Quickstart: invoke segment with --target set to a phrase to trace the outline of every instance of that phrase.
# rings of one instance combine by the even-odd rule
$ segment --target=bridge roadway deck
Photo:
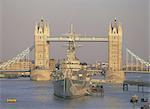
[[[0,74],[2,72],[30,72],[32,70],[0,70]]]
[[[149,73],[150,75],[150,71],[123,71],[126,73],[138,73],[136,74],[140,73],[138,74],[142,73],[140,74],[145,74]]]
[[[130,85],[140,86],[145,87],[150,87],[150,82],[148,81],[134,80],[125,80],[123,83],[123,84]],[[100,84],[105,83],[103,84],[108,83],[110,83],[106,80],[104,80],[92,79],[91,82],[93,83]]]
[[[91,36],[90,36],[79,36],[75,37],[75,39],[76,42],[108,42],[108,38],[106,37]],[[52,42],[64,42],[73,41],[74,39],[66,36],[51,36],[53,37],[49,37],[48,36],[47,41]]]
[[[133,85],[146,87],[150,87],[150,82],[148,81],[135,80],[126,80],[125,79],[124,84]]]

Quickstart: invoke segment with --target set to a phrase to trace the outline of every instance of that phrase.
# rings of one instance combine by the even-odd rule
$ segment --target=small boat
[[[135,95],[131,97],[130,102],[133,103],[137,103],[139,99],[140,98],[136,95]]]
[[[99,95],[104,96],[104,90],[103,85],[95,84],[97,85],[92,85],[90,89],[91,89],[90,92],[91,95]]]
[[[141,102],[148,102],[148,98],[141,98]]]
[[[6,102],[9,103],[16,103],[17,102],[16,98],[7,98]]]
[[[148,102],[144,104],[141,108],[142,109],[150,109],[150,102],[149,104]]]

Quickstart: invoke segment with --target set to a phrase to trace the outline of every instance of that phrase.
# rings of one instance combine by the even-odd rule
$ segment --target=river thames
[[[137,86],[129,86],[129,91],[124,91],[122,90],[122,86],[110,85],[104,85],[104,89],[105,93],[104,92],[104,97],[98,96],[86,96],[78,98],[72,99],[67,99],[58,98],[53,95],[53,86],[51,81],[44,82],[30,81],[30,78],[20,78],[16,79],[0,79],[0,109],[133,109],[133,105],[130,102],[130,100],[131,96],[135,95],[135,94],[139,96],[139,98],[146,97],[150,99],[150,92],[148,88],[144,88],[144,93],[140,92],[137,91]],[[142,79],[149,80],[149,76],[137,75],[132,78],[132,74],[126,78],[131,79]],[[18,102],[14,103],[6,103],[6,98],[16,98]],[[140,109],[141,103],[139,102],[135,107],[136,109]]]

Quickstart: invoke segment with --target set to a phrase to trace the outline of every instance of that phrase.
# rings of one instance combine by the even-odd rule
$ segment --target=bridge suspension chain
[[[128,63],[129,54],[131,57],[131,63],[133,66],[133,58],[136,59],[136,66],[138,66],[138,62],[142,63],[141,64],[142,70],[144,66],[145,65],[149,70],[150,64],[149,62],[147,62],[136,55],[130,50],[127,48],[126,49],[126,64],[127,66],[126,66],[128,70],[128,65],[129,61]],[[138,69],[137,67],[136,69]],[[131,69],[132,71],[132,68]]]
[[[144,60],[140,58],[132,52],[130,51],[132,50],[126,49],[129,54],[131,54],[134,58],[147,66],[150,66],[150,63],[145,61]]]
[[[0,69],[3,69],[11,65],[12,65],[17,62],[21,60],[26,58],[27,55],[29,59],[29,56],[28,56],[33,49],[35,47],[33,46],[30,47],[28,47],[28,48],[24,50],[19,54],[15,57],[14,57],[6,62],[5,62],[1,64],[0,65]]]

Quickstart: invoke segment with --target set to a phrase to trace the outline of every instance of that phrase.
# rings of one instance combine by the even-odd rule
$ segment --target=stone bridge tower
[[[108,61],[109,67],[107,77],[107,79],[111,81],[112,82],[123,82],[124,78],[124,72],[122,70],[122,27],[121,23],[119,23],[117,22],[116,17],[114,21],[110,23],[109,27],[108,46]]]
[[[34,40],[35,51],[34,52],[35,62],[35,66],[32,72],[31,73],[31,79],[34,80],[49,80],[50,78],[50,74],[49,67],[50,69],[49,62],[49,43],[47,41],[47,37],[49,37],[49,27],[47,23],[42,19],[41,20],[38,24],[37,23],[35,27]]]

